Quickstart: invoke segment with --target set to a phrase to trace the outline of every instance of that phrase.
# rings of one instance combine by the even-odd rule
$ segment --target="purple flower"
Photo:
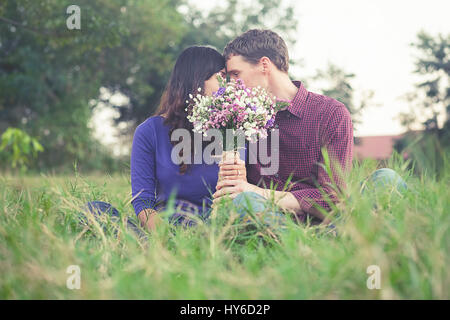
[[[272,127],[274,123],[275,119],[274,121],[274,118],[272,118],[268,120],[265,127],[268,128]]]
[[[225,92],[226,88],[222,87],[219,88],[219,89],[215,94],[216,97],[223,95]]]

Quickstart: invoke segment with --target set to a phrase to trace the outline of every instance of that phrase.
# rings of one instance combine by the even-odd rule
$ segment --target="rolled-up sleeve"
[[[132,199],[132,204],[136,215],[138,215],[143,209],[154,208],[156,200],[156,183],[155,160],[155,144],[156,146],[155,136],[151,126],[146,123],[143,123],[138,126],[134,134],[132,145],[130,167],[131,175]]]
[[[344,174],[351,169],[353,154],[353,128],[350,113],[344,105],[340,104],[331,112],[329,117],[322,129],[322,147],[326,149],[328,154],[331,171],[327,172],[328,168],[324,168],[326,162],[322,152],[318,162],[317,185],[315,187],[305,183],[297,183],[290,191],[296,198],[299,202],[301,210],[310,214],[314,203],[327,210],[331,209],[328,201],[337,202],[337,189],[342,189],[345,187],[344,182]]]

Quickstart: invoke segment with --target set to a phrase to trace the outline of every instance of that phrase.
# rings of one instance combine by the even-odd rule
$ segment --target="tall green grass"
[[[335,209],[333,221],[338,231],[337,238],[322,226],[299,225],[289,220],[283,232],[266,227],[262,223],[243,224],[238,222],[232,206],[229,202],[223,203],[208,224],[200,222],[193,228],[173,227],[165,221],[153,234],[147,234],[148,239],[140,239],[124,227],[124,219],[129,216],[135,219],[130,200],[130,183],[128,175],[104,176],[81,176],[75,172],[74,176],[2,176],[0,187],[0,299],[450,299],[450,278],[446,270],[450,262],[450,166],[447,160],[438,181],[433,175],[413,176],[411,166],[394,156],[387,165],[398,172],[408,184],[408,192],[401,194],[390,188],[360,194],[361,182],[378,167],[375,161],[356,162],[347,182],[346,196]],[[110,202],[123,216],[120,224],[105,221],[106,228],[93,220],[87,227],[80,224],[80,209],[86,201],[99,200]],[[66,287],[67,269],[69,265],[79,265],[81,270],[81,289],[72,291]],[[381,271],[381,289],[368,290],[366,283],[369,276],[366,272],[369,265],[378,265]],[[169,207],[167,215],[174,209]]]

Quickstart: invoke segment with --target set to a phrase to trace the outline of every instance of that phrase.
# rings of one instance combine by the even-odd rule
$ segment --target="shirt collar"
[[[300,118],[301,118],[301,116],[302,110],[306,104],[306,103],[308,92],[301,81],[292,81],[297,88],[298,86],[298,90],[297,93],[291,103],[287,108],[288,111],[294,115]]]

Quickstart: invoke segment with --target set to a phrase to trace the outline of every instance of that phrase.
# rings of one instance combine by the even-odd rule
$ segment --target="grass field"
[[[139,239],[120,224],[108,223],[105,231],[96,222],[87,227],[79,224],[80,208],[87,201],[100,200],[109,202],[119,210],[123,218],[135,216],[130,202],[131,192],[129,178],[126,174],[113,176],[45,176],[1,176],[0,181],[0,299],[450,299],[450,277],[447,271],[450,264],[450,165],[446,164],[444,173],[438,181],[431,176],[414,176],[401,160],[391,160],[388,165],[402,175],[409,187],[406,193],[400,194],[389,188],[359,194],[360,182],[376,169],[377,162],[367,161],[355,166],[348,180],[348,195],[335,210],[338,236],[330,235],[324,227],[298,225],[290,221],[286,229],[280,232],[268,229],[259,224],[243,225],[234,221],[233,206],[223,204],[209,224],[201,223],[194,228],[173,228],[166,222],[146,240]],[[79,265],[81,272],[81,289],[72,291],[66,287],[69,265]],[[367,286],[367,268],[372,265],[379,266],[381,288],[370,290]],[[118,237],[114,236],[114,229],[118,226]]]

